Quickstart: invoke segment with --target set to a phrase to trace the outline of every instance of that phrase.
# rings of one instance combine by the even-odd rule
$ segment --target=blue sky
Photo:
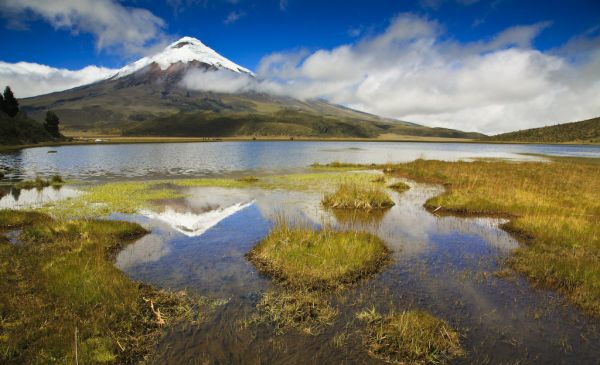
[[[256,71],[258,78],[254,81],[209,77],[220,89],[232,92],[256,91],[291,96],[302,99],[323,98],[332,102],[379,115],[428,125],[489,133],[495,133],[600,117],[600,0],[541,1],[495,0],[339,1],[291,0],[169,0],[158,2],[146,0],[0,0],[0,86],[10,84],[18,97],[27,97],[70,88],[113,76],[117,69],[138,58],[161,51],[166,45],[183,36],[195,37],[236,63]],[[184,79],[183,87],[216,90],[201,77],[202,83]]]
[[[493,1],[453,1],[449,0],[409,1],[374,0],[369,1],[269,0],[177,0],[165,1],[131,0],[121,2],[125,6],[146,9],[165,21],[164,32],[171,37],[189,35],[198,38],[225,56],[246,67],[255,69],[263,56],[273,52],[301,47],[311,49],[330,48],[355,41],[356,37],[382,31],[397,13],[411,12],[436,20],[446,28],[446,36],[464,42],[484,40],[511,26],[532,24],[545,21],[552,22],[534,41],[535,47],[542,50],[557,47],[576,35],[595,30],[600,26],[600,0],[540,1],[497,0]],[[114,68],[119,67],[136,58],[136,54],[129,54],[109,49],[97,50],[94,34],[81,31],[77,33],[65,28],[58,29],[30,11],[17,17],[24,19],[17,27],[3,18],[0,36],[3,44],[11,44],[0,49],[0,60],[7,62],[29,61],[61,68],[78,69],[90,64]]]

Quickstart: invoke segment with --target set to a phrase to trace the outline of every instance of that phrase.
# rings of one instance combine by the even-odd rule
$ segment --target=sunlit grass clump
[[[338,312],[329,302],[322,293],[311,291],[302,290],[290,291],[276,291],[272,290],[264,293],[257,305],[257,310],[244,324],[248,325],[264,323],[273,326],[275,334],[282,334],[289,328],[297,329],[306,334],[315,335],[319,333],[323,328],[332,324]]]
[[[358,313],[357,317],[361,320],[367,322],[367,332],[365,339],[370,355],[388,362],[402,364],[444,363],[453,358],[464,356],[465,352],[460,344],[460,336],[447,322],[423,311],[417,310],[405,311],[401,313],[392,313],[386,316],[380,315],[375,309]]]
[[[392,189],[398,192],[402,192],[410,189],[410,188],[406,183],[402,182],[396,182],[394,183],[389,185],[388,188]]]
[[[389,208],[395,204],[382,187],[364,183],[353,182],[344,182],[340,184],[335,192],[327,194],[323,197],[322,202],[323,206],[332,208],[345,209],[366,209],[364,210]]]
[[[290,286],[298,288],[337,288],[356,282],[377,272],[388,259],[390,252],[382,240],[372,234],[361,232],[341,232],[326,228],[316,230],[306,225],[290,225],[281,217],[269,235],[249,252],[247,256],[257,267],[260,271],[281,281]]]

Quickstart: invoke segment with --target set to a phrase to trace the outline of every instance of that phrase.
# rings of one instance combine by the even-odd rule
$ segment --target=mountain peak
[[[152,56],[142,58],[120,69],[114,76],[116,78],[124,77],[142,69],[154,63],[158,65],[161,70],[166,70],[172,65],[180,62],[186,64],[190,62],[195,61],[220,69],[225,69],[233,72],[254,75],[251,71],[238,65],[226,58],[222,56],[199,40],[193,37],[186,36],[172,43],[160,52]]]
[[[170,44],[167,48],[168,49],[175,49],[190,45],[201,46],[206,47],[201,41],[196,38],[187,36],[185,36],[174,42]]]

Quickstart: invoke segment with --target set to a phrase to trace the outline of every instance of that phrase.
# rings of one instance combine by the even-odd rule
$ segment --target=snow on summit
[[[217,52],[205,45],[198,39],[191,37],[184,37],[169,45],[161,52],[152,56],[142,58],[122,68],[116,73],[114,77],[119,78],[133,73],[145,67],[154,63],[158,64],[161,70],[166,70],[171,65],[178,62],[187,63],[192,61],[196,61],[210,65],[219,68],[227,69],[237,73],[244,73],[254,75],[251,71],[238,65],[217,53]]]

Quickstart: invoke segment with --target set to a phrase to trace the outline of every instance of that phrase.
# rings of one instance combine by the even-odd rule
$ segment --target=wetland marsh
[[[79,174],[61,164],[37,169],[41,162],[1,155],[9,180],[61,173],[68,182],[66,186],[24,190],[5,187],[0,203],[3,209],[36,210],[40,216],[7,210],[3,233],[1,269],[12,279],[4,283],[9,293],[2,296],[1,354],[8,363],[17,363],[24,357],[51,353],[54,363],[72,363],[74,327],[80,331],[80,355],[91,363],[134,363],[148,355],[146,363],[354,364],[395,362],[473,364],[539,363],[596,364],[600,350],[600,322],[595,276],[598,206],[593,193],[600,180],[596,159],[557,160],[546,157],[517,155],[509,148],[492,157],[462,152],[455,158],[508,157],[512,162],[492,161],[461,162],[409,161],[420,155],[400,153],[384,144],[328,143],[326,148],[337,150],[330,156],[320,150],[322,142],[274,143],[292,150],[285,156],[224,154],[222,166],[205,165],[207,155],[198,155],[198,169],[176,163],[165,173],[166,160],[149,160],[133,173],[124,168],[127,158],[91,173],[96,158],[91,150],[70,160],[75,166],[84,167]],[[15,330],[25,325],[16,304],[22,298],[59,299],[58,304],[79,299],[77,310],[67,316],[57,304],[51,317],[64,322],[56,333],[41,332],[41,343],[20,337],[15,346]],[[114,322],[100,326],[101,312],[83,321],[93,305],[116,315]],[[92,288],[125,298],[133,304],[113,310],[114,296],[99,300]],[[600,156],[598,147],[566,147],[563,154]],[[151,296],[168,321],[165,327],[159,326],[146,301]],[[368,165],[309,168],[310,164],[334,161],[363,162]],[[526,262],[541,257],[550,265],[545,274]],[[568,266],[582,255],[577,249],[588,254],[583,272]],[[42,157],[70,154],[66,148],[113,148],[109,146],[52,147],[59,152]],[[353,193],[339,195],[340,204],[325,204],[348,183]],[[30,320],[29,327],[41,324],[53,305],[43,304],[46,311]],[[559,185],[560,177],[575,172],[589,185],[583,188],[575,177]],[[562,262],[556,261],[563,243],[574,253]],[[38,274],[45,279],[32,287],[19,285],[24,274],[31,283]],[[558,219],[573,230],[561,237],[560,224],[541,224]],[[36,270],[26,275],[25,269],[35,253]],[[267,147],[249,142],[235,151]],[[88,289],[89,296],[74,294],[68,287]],[[362,204],[375,196],[386,205]],[[290,157],[300,148],[310,150],[297,159]],[[16,268],[11,268],[11,255],[21,255]],[[150,341],[135,341],[152,328]],[[552,213],[554,201],[564,208],[561,214]],[[568,272],[574,273],[568,285],[560,281]],[[52,287],[51,297],[35,293]],[[533,182],[542,182],[545,187],[531,188]],[[552,247],[551,235],[562,243]],[[548,199],[544,204],[534,204],[542,196]],[[554,279],[549,283],[539,279],[544,275]],[[496,178],[503,189],[490,183]],[[60,276],[62,266],[70,275]],[[557,201],[561,188],[566,196]]]

